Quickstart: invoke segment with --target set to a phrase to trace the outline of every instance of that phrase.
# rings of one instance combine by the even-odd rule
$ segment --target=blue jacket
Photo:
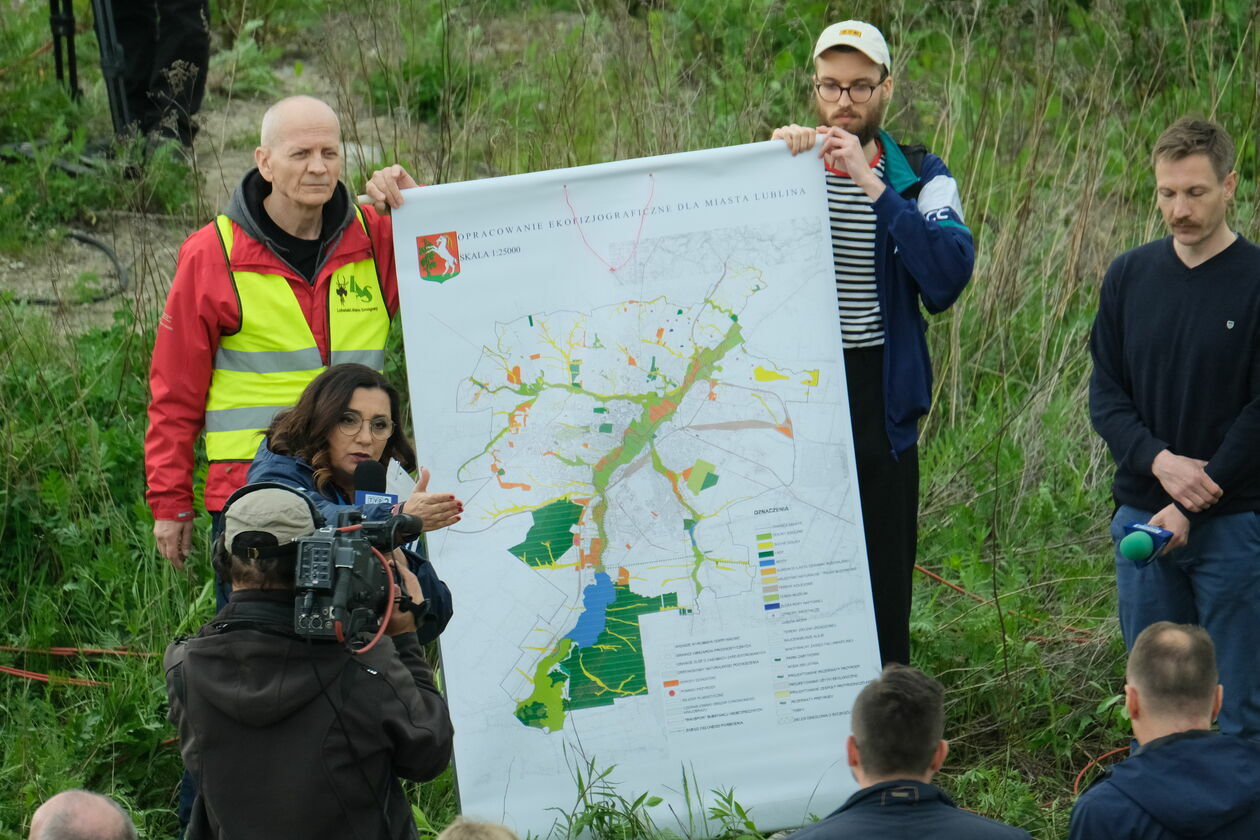
[[[792,840],[849,840],[855,838],[880,840],[1030,840],[1028,832],[958,808],[948,795],[933,785],[916,781],[900,780],[879,783],[858,791],[828,817],[791,835]]]
[[[872,205],[876,219],[875,274],[885,334],[884,372],[885,424],[893,454],[902,452],[918,441],[918,419],[927,413],[931,405],[932,371],[925,334],[926,321],[919,309],[920,300],[929,314],[941,313],[956,301],[970,279],[974,264],[973,236],[964,223],[957,184],[941,159],[933,153],[924,155],[918,176],[893,137],[882,131],[880,137],[886,162],[882,178],[888,187]]]
[[[1198,730],[1175,734],[1148,742],[1128,759],[1114,766],[1080,796],[1071,815],[1069,839],[1074,840],[1175,840],[1179,838],[1212,838],[1218,840],[1253,840],[1260,837],[1260,742]]]
[[[272,481],[291,486],[304,492],[321,512],[329,525],[334,524],[341,510],[361,510],[366,521],[377,521],[388,518],[392,512],[392,506],[387,504],[375,504],[360,506],[349,504],[335,488],[331,497],[317,491],[312,466],[301,459],[272,452],[264,438],[249,468],[246,483]],[[437,638],[449,622],[453,612],[451,593],[426,558],[404,549],[411,570],[417,577],[429,608],[417,632],[420,642],[425,643]]]

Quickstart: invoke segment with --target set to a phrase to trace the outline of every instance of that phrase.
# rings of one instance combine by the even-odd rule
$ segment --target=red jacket
[[[174,278],[158,328],[150,369],[149,423],[145,438],[146,498],[156,520],[190,519],[193,512],[193,444],[203,428],[207,396],[220,337],[240,328],[240,308],[214,223],[193,232],[180,249]],[[397,279],[394,267],[391,220],[368,207],[363,208],[371,239],[356,221],[346,188],[339,184],[330,205],[337,203],[347,211],[340,220],[341,234],[318,271],[315,283],[311,285],[268,246],[256,220],[256,204],[267,191],[255,169],[242,180],[224,212],[235,222],[235,233],[231,269],[285,275],[315,338],[325,365],[329,358],[328,304],[331,274],[342,266],[374,255],[388,311],[392,317],[398,307]],[[230,494],[244,484],[249,462],[212,462],[205,481],[204,504],[208,511],[219,511]]]

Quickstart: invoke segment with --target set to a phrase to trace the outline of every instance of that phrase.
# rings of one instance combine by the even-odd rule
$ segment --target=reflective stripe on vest
[[[235,270],[230,273],[240,307],[240,327],[235,334],[222,336],[216,355],[205,415],[206,445],[209,460],[253,460],[263,433],[277,412],[294,404],[310,381],[325,369],[316,342],[288,279],[281,275]],[[384,369],[384,348],[389,328],[389,316],[372,257],[340,267],[329,278],[328,310],[331,363],[359,362],[379,371]],[[226,215],[216,217],[216,226],[229,266],[234,240],[233,223]],[[361,210],[355,208],[360,224],[368,231]]]

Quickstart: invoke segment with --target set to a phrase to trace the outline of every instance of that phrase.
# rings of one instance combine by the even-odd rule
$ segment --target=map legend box
[[[757,535],[758,562],[762,585],[763,605],[763,611],[773,611],[781,608],[781,604],[778,594],[778,572],[775,557],[775,546],[772,533],[761,533]]]

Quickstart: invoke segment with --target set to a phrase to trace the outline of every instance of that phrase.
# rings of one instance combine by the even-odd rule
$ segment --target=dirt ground
[[[253,166],[253,152],[262,115],[274,98],[256,99],[225,95],[212,76],[203,107],[198,116],[201,128],[191,152],[192,168],[202,182],[194,209],[178,217],[139,213],[102,207],[93,223],[76,225],[70,229],[87,234],[112,250],[128,275],[126,288],[109,295],[121,286],[113,262],[102,250],[68,237],[55,237],[20,254],[0,254],[0,291],[12,291],[16,297],[50,313],[60,330],[75,331],[109,324],[119,306],[129,305],[143,318],[157,318],[174,272],[178,249],[185,238],[220,210],[244,173]],[[337,107],[337,95],[333,85],[325,78],[317,61],[306,58],[300,78],[290,68],[276,71],[277,97],[301,93],[318,96]],[[357,151],[348,147],[347,158]]]

